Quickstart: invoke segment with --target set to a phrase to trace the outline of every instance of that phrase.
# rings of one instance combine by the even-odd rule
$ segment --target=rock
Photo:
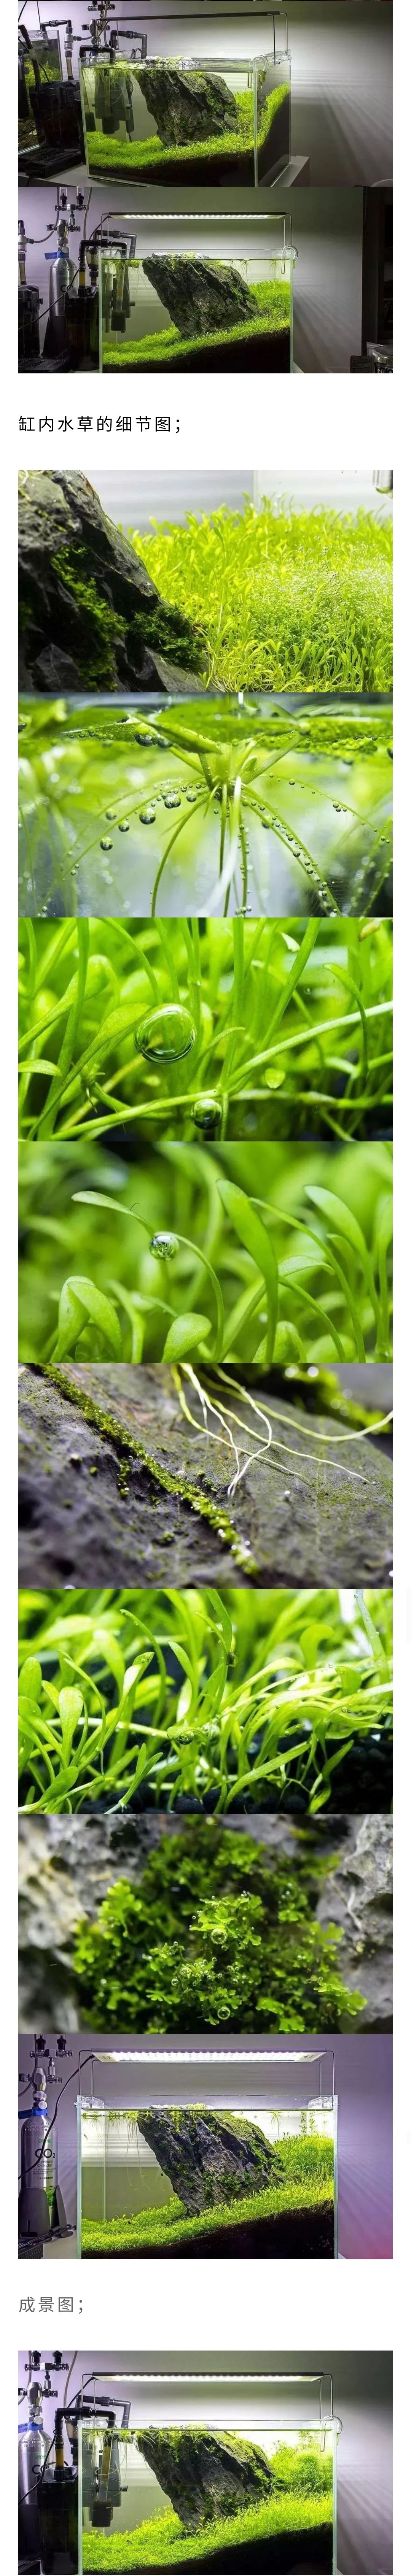
[[[23,691],[159,690],[196,694],[196,675],[205,670],[206,655],[197,631],[181,612],[163,602],[146,569],[124,536],[107,517],[96,492],[83,473],[45,470],[24,472],[20,479],[19,534],[19,685]]]
[[[143,271],[155,288],[170,316],[183,336],[194,337],[225,326],[228,330],[234,325],[255,316],[255,301],[238,269],[232,264],[188,257],[158,255],[142,261]]]
[[[277,2179],[277,2163],[275,2151],[258,2127],[239,2117],[198,2107],[167,2108],[151,2106],[138,2112],[138,2126],[186,2210],[191,2214],[197,2214],[224,2202],[240,2199],[255,2190],[262,2191]]]
[[[193,2533],[215,2519],[223,2519],[252,2503],[261,2502],[273,2492],[274,2480],[266,2456],[257,2446],[234,2436],[214,2433],[205,2428],[162,2429],[150,2427],[135,2436],[136,2445],[154,2472],[164,2493],[178,2515],[185,2531]]]
[[[222,77],[211,70],[187,70],[179,63],[154,61],[139,66],[138,83],[150,115],[155,122],[160,140],[165,145],[182,145],[221,133],[237,131],[239,126],[238,111],[234,95]]]
[[[336,1870],[332,1883],[332,1891],[323,1896],[318,1909],[320,1921],[331,1918],[343,1929],[338,1954],[339,1971],[350,1988],[360,1988],[367,1999],[356,2025],[358,2030],[379,2031],[392,2029],[392,1820],[389,1816],[368,1814],[351,1820],[348,1829],[348,1847]]]

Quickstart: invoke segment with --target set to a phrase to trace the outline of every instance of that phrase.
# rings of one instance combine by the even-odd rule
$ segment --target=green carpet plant
[[[141,1148],[137,1169],[93,1141],[87,1149],[45,1141],[22,1146],[20,1158],[20,1215],[22,1246],[20,1310],[20,1358],[60,1364],[70,1358],[183,1361],[187,1358],[227,1364],[288,1365],[391,1358],[392,1148],[387,1144],[330,1147],[160,1143]],[[170,1006],[172,1033],[160,1037],[177,1069],[194,1041],[194,1024],[179,1006]],[[156,1063],[158,1040],[157,1006],[137,1029],[138,1051]]]
[[[353,1753],[360,1759],[366,1805],[375,1803],[374,1774],[384,1756],[390,1768],[392,1713],[392,1597],[388,1589],[345,1596],[333,1591],[176,1591],[21,1593],[19,1619],[19,1756],[20,1804],[41,1814],[74,1813],[103,1804],[112,1812],[151,1802],[170,1810],[188,1798],[226,1813],[240,1806],[256,1811],[264,1804],[316,1813],[347,1801],[340,1779]],[[381,1803],[387,1804],[387,1769]]]
[[[392,922],[365,923],[235,920],[134,921],[133,925],[108,918],[57,926],[25,919],[20,926],[19,987],[20,1049],[20,1134],[30,1142],[52,1135],[63,1140],[104,1135],[160,1136],[192,1138],[267,1136],[361,1138],[381,1130],[390,1135],[392,1110]],[[136,1036],[152,1006],[157,1016],[156,1057],[136,1045]],[[169,1051],[170,1011],[176,1033],[193,1028],[192,1045],[177,1057]]]

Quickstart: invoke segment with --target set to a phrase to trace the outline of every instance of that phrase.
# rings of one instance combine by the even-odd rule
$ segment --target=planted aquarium
[[[109,2429],[107,2407],[99,2414],[98,2389],[94,2381],[94,2416],[82,2429],[80,2444],[80,2567],[94,2576],[105,2570],[149,2570],[157,2576],[163,2569],[219,2571],[224,2576],[238,2570],[265,2576],[305,2570],[308,2576],[331,2576],[335,2567],[337,2419],[328,2411],[322,2375],[275,2378],[244,2375],[231,2379],[220,2374],[128,2377],[121,2373],[121,2388],[130,2392],[124,2409],[126,2425]]]
[[[390,698],[318,696],[309,692],[284,698],[253,696],[158,702],[153,714],[138,700],[123,706],[92,700],[21,698],[19,719],[20,839],[19,907],[21,916],[120,915],[230,917],[392,915],[392,710]]]
[[[154,370],[165,367],[183,372],[271,371],[289,373],[293,363],[293,253],[289,220],[283,217],[278,226],[278,252],[270,258],[214,258],[197,253],[156,253],[140,258],[103,252],[100,258],[100,370]]]
[[[211,187],[268,184],[282,171],[290,158],[290,61],[287,53],[275,59],[274,50],[254,59],[195,56],[172,58],[154,56],[137,62],[127,55],[82,62],[80,73],[86,159],[90,176],[115,175],[124,180],[139,178],[146,183]]]
[[[94,2055],[91,2097],[81,2091],[78,2100],[78,2253],[84,2257],[157,2257],[258,2256],[332,2260],[337,2254],[337,2115],[332,2052],[320,2050],[196,2055],[194,2049],[174,2056],[131,2051]]]

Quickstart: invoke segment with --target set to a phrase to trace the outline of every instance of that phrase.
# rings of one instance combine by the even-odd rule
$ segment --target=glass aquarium
[[[99,263],[100,370],[175,369],[180,372],[263,371],[290,373],[293,363],[293,256],[290,219],[282,216],[277,225],[278,244],[272,257],[214,258],[201,252],[156,252],[140,257],[102,252]]]
[[[332,2051],[201,2053],[99,2052],[94,2061],[92,2095],[78,2097],[78,2251],[81,2256],[158,2256],[257,2255],[333,2259],[338,2254],[337,2191],[337,2102]]]
[[[91,60],[81,63],[80,76],[86,160],[90,176],[111,175],[161,184],[220,186],[269,184],[283,169],[290,158],[290,60],[287,53],[275,58],[274,48],[255,58],[208,57],[195,54],[171,59],[156,55],[136,62],[129,56]]]
[[[392,914],[392,710],[390,698],[322,697],[310,693],[293,697],[225,697],[191,701],[126,702],[25,698],[20,701],[20,916],[105,915],[232,915],[246,904],[253,915]],[[222,849],[222,789],[226,792]]]
[[[79,2568],[95,2576],[102,2570],[159,2571],[213,2571],[229,2576],[231,2571],[255,2571],[255,2576],[301,2576],[332,2576],[336,2563],[336,2458],[338,2422],[323,2375],[226,2377],[221,2374],[136,2376],[131,2368],[118,2375],[116,2415],[122,2411],[122,2422],[109,2423],[108,2402],[116,2393],[116,2375],[109,2372],[100,2411],[96,2373],[93,2415],[82,2426],[79,2445]]]

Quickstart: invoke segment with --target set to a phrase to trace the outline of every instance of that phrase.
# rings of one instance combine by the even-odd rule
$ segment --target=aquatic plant
[[[84,2026],[97,2030],[148,2031],[253,2030],[263,2026],[266,2031],[336,2031],[357,2014],[363,1998],[346,1988],[338,1972],[338,1933],[334,1926],[325,1931],[316,1919],[315,1905],[323,1878],[333,1865],[301,1842],[293,1860],[276,1851],[268,1862],[265,1850],[247,1836],[194,1820],[186,1831],[164,1839],[151,1854],[135,1887],[126,1877],[118,1879],[100,1905],[95,1922],[80,1924],[72,1958]]]
[[[281,2222],[305,2217],[334,2222],[334,2141],[320,2134],[314,2137],[285,2137],[276,2143],[276,2184],[257,2186],[241,2196],[214,2198],[214,2205],[191,2213],[174,2190],[165,2205],[153,2205],[110,2218],[82,2216],[81,2231],[82,2251],[85,2255],[147,2252],[194,2244],[206,2237],[211,2240],[223,2229],[235,2237],[236,2251],[240,2248],[241,2229],[271,2224],[274,2249],[281,2232]],[[109,2128],[114,2115],[106,2114]],[[305,2251],[302,2238],[298,2250]]]
[[[130,531],[137,552],[167,601],[183,610],[190,599],[190,613],[207,638],[210,660],[210,683],[225,689],[291,689],[383,691],[392,687],[391,522],[361,509],[355,518],[321,508],[299,512],[264,499],[257,510],[247,497],[239,514],[220,508],[209,517],[190,515],[179,525],[153,523],[152,532]]]
[[[19,970],[20,1042],[20,1133],[30,1141],[49,1133],[63,1139],[125,1133],[194,1137],[324,1135],[352,1138],[383,1128],[390,1133],[392,1088],[392,923],[318,923],[251,921],[178,920],[170,924],[92,919],[87,926],[68,921],[59,930],[42,922],[21,922]],[[151,1010],[157,1024],[157,1047],[147,1050],[142,1033]],[[184,1055],[184,1025],[191,1037]]]
[[[204,2528],[189,2536],[183,2532],[181,2522],[172,2510],[142,2523],[132,2532],[83,2531],[83,2566],[97,2576],[109,2570],[170,2569],[207,2560],[212,2565],[212,2553],[218,2553],[218,2562],[221,2566],[221,2552],[225,2549],[234,2554],[231,2563],[235,2564],[236,2546],[258,2547],[271,2539],[273,2545],[283,2536],[308,2533],[322,2545],[329,2530],[331,2551],[332,2493],[327,2494],[277,2493],[265,2504],[241,2509],[237,2515],[207,2523]],[[321,2563],[331,2566],[331,2556]],[[258,2554],[254,2564],[258,2571]]]
[[[392,1155],[388,1144],[316,1150],[306,1146],[160,1144],[140,1150],[137,1178],[130,1167],[92,1142],[85,1157],[73,1144],[44,1142],[21,1147],[20,1216],[22,1238],[20,1358],[60,1362],[69,1357],[180,1361],[193,1356],[230,1364],[322,1363],[391,1357],[390,1249],[392,1225]],[[159,1038],[157,1009],[136,1031],[138,1047],[156,1064]],[[179,1078],[178,1053],[190,1052],[190,1023],[181,1036],[180,1005],[174,1006],[174,1041],[165,1043]],[[50,1113],[65,1075],[64,1055],[71,1036],[69,1021],[42,1131],[50,1129]],[[74,1014],[81,1009],[81,990],[76,986]],[[160,1014],[160,1055],[165,1024]]]
[[[192,358],[196,352],[206,365],[210,351],[263,337],[267,340],[269,352],[273,336],[282,338],[290,334],[291,312],[290,284],[287,276],[250,282],[249,293],[256,310],[244,319],[231,322],[229,318],[213,328],[184,335],[173,321],[158,330],[152,329],[139,338],[123,337],[110,328],[102,343],[102,369],[121,371],[154,365],[159,368],[169,364],[177,369],[185,355]]]
[[[390,703],[369,707],[364,699],[341,705],[295,697],[287,708],[280,701],[208,699],[167,704],[151,719],[136,707],[123,715],[118,708],[67,702],[23,699],[20,726],[21,909],[23,913],[108,913],[134,914],[137,882],[140,914],[285,915],[335,916],[338,910],[363,916],[391,908],[392,715]],[[107,651],[107,613],[104,605],[104,636]]]
[[[170,1809],[189,1797],[219,1811],[268,1807],[315,1814],[330,1804],[386,1808],[390,1800],[392,1680],[392,1595],[387,1591],[358,1592],[348,1605],[336,1591],[153,1591],[20,1594],[19,1691],[19,1771],[21,1804],[44,1814],[72,1812],[103,1802],[111,1809],[155,1802]]]

